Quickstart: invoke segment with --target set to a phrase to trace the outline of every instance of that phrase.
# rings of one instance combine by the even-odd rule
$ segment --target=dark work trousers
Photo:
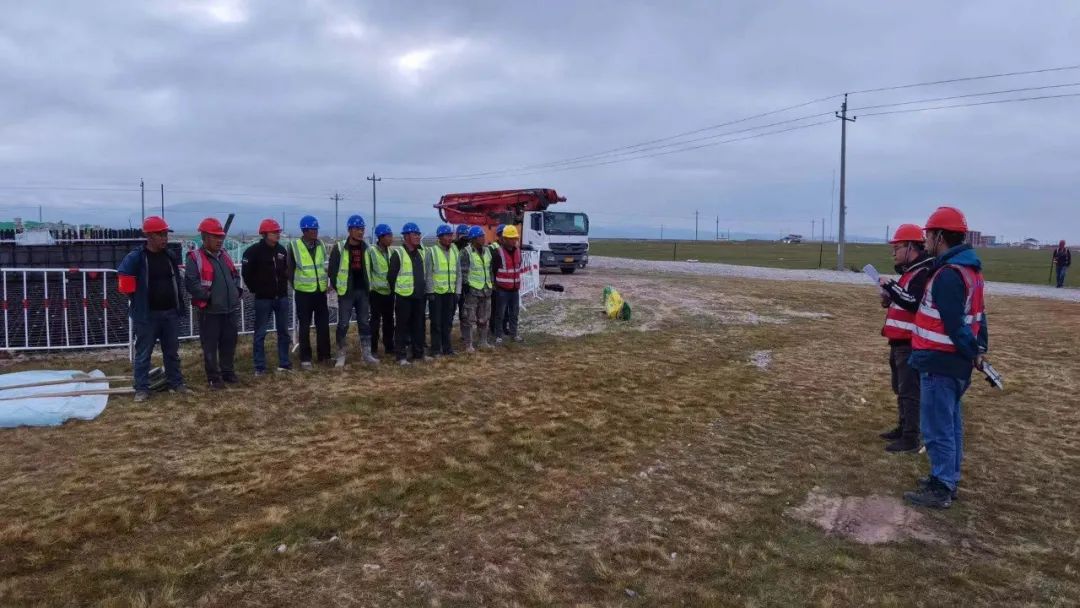
[[[381,330],[385,354],[395,354],[394,325],[394,294],[385,295],[372,291],[370,295],[370,320],[369,324],[372,336],[372,349],[373,353],[377,352]]]
[[[271,313],[274,317],[276,332],[278,367],[285,369],[291,369],[290,358],[290,305],[287,295],[279,298],[254,299],[255,315],[255,325],[253,341],[253,352],[254,370],[259,371],[265,371],[267,366],[265,351],[265,339],[268,332]]]
[[[395,340],[397,347],[396,359],[405,360],[410,349],[414,360],[424,358],[425,334],[425,317],[426,299],[397,296],[395,300],[396,331]]]
[[[329,315],[326,292],[307,293],[301,292],[295,292],[295,304],[298,321],[298,339],[301,362],[312,362],[312,351],[310,341],[310,331],[313,319],[316,327],[317,360],[321,362],[328,361],[331,357],[329,321]]]
[[[177,309],[158,311],[149,311],[147,320],[142,322],[131,322],[134,330],[135,346],[133,367],[134,387],[137,391],[149,391],[150,386],[149,375],[153,350],[156,343],[160,342],[167,379],[170,386],[176,388],[184,384],[181,368],[181,361],[179,353],[179,315]]]
[[[221,381],[225,378],[236,378],[234,361],[237,342],[239,318],[239,309],[229,313],[213,314],[199,312],[199,323],[200,341],[202,346],[206,376],[209,383],[216,383]]]
[[[435,294],[430,297],[430,331],[431,335],[430,342],[432,355],[449,354],[453,352],[451,340],[451,330],[457,302],[457,294],[449,293],[447,294]]]
[[[496,339],[506,335],[513,337],[517,336],[520,305],[519,291],[509,291],[496,288],[494,292],[495,308],[495,317],[491,323],[495,330]]]
[[[371,336],[370,325],[369,299],[368,292],[361,290],[354,290],[338,298],[338,321],[336,333],[337,347],[342,348],[346,345],[348,329],[352,319],[356,319],[359,334],[362,343]]]
[[[920,425],[920,385],[919,372],[909,366],[908,360],[912,351],[910,343],[903,343],[890,345],[890,363],[893,391],[897,395],[898,413],[898,424],[904,439],[918,440]]]

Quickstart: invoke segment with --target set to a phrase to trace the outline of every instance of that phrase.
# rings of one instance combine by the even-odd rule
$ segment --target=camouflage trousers
[[[482,342],[486,342],[487,336],[487,329],[489,322],[491,310],[491,294],[483,295],[479,292],[470,289],[469,292],[465,295],[461,319],[461,334],[466,345],[471,345],[473,341],[473,332],[476,331]]]

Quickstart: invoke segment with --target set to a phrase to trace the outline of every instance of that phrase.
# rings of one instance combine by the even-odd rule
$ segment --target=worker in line
[[[908,363],[911,353],[911,343],[916,313],[923,294],[933,260],[925,251],[923,230],[915,224],[901,224],[890,241],[896,271],[901,277],[896,281],[881,277],[880,282],[882,289],[882,306],[887,309],[885,324],[881,333],[888,341],[890,348],[890,366],[893,392],[897,397],[898,424],[895,428],[879,436],[890,441],[885,448],[885,452],[896,453],[918,452],[920,446],[919,439],[920,418],[919,409],[920,389],[918,373]]]
[[[431,360],[425,354],[425,270],[423,249],[421,245],[422,236],[418,226],[414,223],[410,222],[403,225],[402,233],[403,246],[393,248],[389,264],[388,282],[395,296],[395,310],[397,359],[400,365],[409,365],[408,352],[411,346],[413,360]]]
[[[497,256],[503,240],[503,236],[506,226],[505,224],[498,224],[495,230],[495,237],[492,242],[487,245],[493,258]],[[491,299],[491,303],[489,331],[493,340],[495,339],[495,330],[494,321],[496,318],[495,308],[497,304],[497,299],[494,295]],[[504,322],[504,334],[508,333]]]
[[[1057,250],[1056,248],[1052,255],[1052,264],[1056,269],[1056,287],[1061,289],[1064,285],[1068,269],[1071,265],[1071,251],[1067,248],[1065,240],[1060,240]]]
[[[380,224],[375,227],[376,244],[367,249],[368,258],[366,264],[370,293],[370,316],[369,325],[372,335],[372,353],[377,353],[381,330],[384,352],[388,355],[394,355],[394,296],[388,282],[389,262],[393,240],[392,229],[386,224]]]
[[[288,296],[288,255],[285,247],[280,244],[281,227],[276,220],[269,218],[260,222],[259,231],[262,239],[246,249],[242,258],[241,272],[245,287],[254,294],[255,323],[253,341],[254,376],[263,376],[267,370],[265,344],[271,313],[274,317],[277,343],[278,372],[291,370],[290,353],[290,304]]]
[[[430,352],[433,357],[455,354],[451,341],[451,329],[458,296],[461,290],[460,254],[453,242],[455,232],[448,224],[439,225],[436,231],[437,243],[433,246],[424,249],[425,283],[429,306],[430,328]]]
[[[490,302],[494,286],[491,261],[492,255],[491,251],[485,244],[485,233],[481,227],[475,226],[470,229],[468,236],[471,240],[469,247],[463,251],[460,259],[461,276],[465,278],[462,288],[464,306],[461,321],[461,330],[466,352],[471,353],[475,352],[473,341],[474,336],[478,337],[480,348],[489,348],[487,328],[489,324],[491,307]]]
[[[369,302],[369,274],[366,267],[368,245],[365,239],[366,222],[361,215],[351,215],[347,221],[348,237],[334,247],[330,255],[328,274],[331,286],[338,292],[338,319],[336,335],[337,347],[336,367],[344,367],[347,355],[347,334],[354,312],[357,323],[363,362],[376,365],[380,361],[372,354]]]
[[[326,268],[327,256],[324,244],[318,238],[319,224],[316,217],[307,214],[299,220],[303,238],[293,240],[288,249],[288,272],[294,288],[295,310],[298,324],[297,333],[302,369],[309,370],[313,368],[310,331],[313,320],[316,328],[316,354],[318,363],[327,362],[331,359],[330,348],[329,313],[327,300],[328,276]]]
[[[214,391],[224,389],[226,384],[235,384],[240,381],[235,371],[234,362],[240,319],[241,290],[239,273],[228,253],[222,248],[226,235],[221,223],[216,218],[208,217],[201,221],[197,229],[201,233],[202,247],[188,253],[185,272],[186,286],[191,298],[192,305],[198,310],[200,340],[204,358],[204,365],[209,388]]]
[[[129,313],[134,335],[133,383],[135,402],[144,402],[150,398],[150,380],[151,358],[155,345],[160,343],[167,381],[172,391],[182,394],[192,393],[183,380],[179,350],[180,317],[185,309],[182,296],[183,288],[179,257],[168,249],[168,234],[172,231],[164,220],[157,216],[147,216],[143,222],[142,231],[146,238],[145,244],[128,253],[118,266],[118,290],[129,297]]]
[[[915,320],[910,363],[920,374],[921,429],[930,462],[930,475],[919,480],[917,490],[905,494],[904,498],[913,504],[935,508],[948,508],[956,498],[963,457],[963,422],[961,399],[970,384],[973,369],[982,369],[984,355],[988,348],[988,334],[984,303],[984,283],[980,261],[971,245],[963,243],[968,225],[963,213],[953,207],[939,207],[926,222],[926,249],[936,258]]]
[[[502,345],[504,334],[517,343],[524,339],[518,335],[518,321],[520,306],[520,293],[522,269],[522,257],[517,241],[519,235],[516,226],[507,226],[503,231],[502,242],[491,262],[492,274],[494,278],[495,317],[493,321],[495,328],[495,345]]]
[[[466,224],[458,224],[455,230],[455,237],[454,244],[459,253],[459,257],[467,251],[470,242],[468,236],[470,230],[470,226]],[[461,322],[463,313],[464,297],[459,293],[457,309],[457,317],[460,324]]]

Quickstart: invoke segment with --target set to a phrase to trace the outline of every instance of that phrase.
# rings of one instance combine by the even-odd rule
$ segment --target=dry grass
[[[51,429],[15,429],[0,434],[0,604],[55,606],[655,605],[840,606],[885,605],[1075,605],[1080,597],[1080,417],[1075,396],[1080,376],[1071,356],[1080,347],[1080,325],[1073,304],[997,299],[990,303],[995,363],[1007,376],[1010,391],[1000,396],[977,384],[967,400],[968,458],[961,502],[949,512],[929,514],[929,524],[946,544],[910,542],[870,547],[831,537],[783,515],[815,486],[838,495],[898,494],[926,467],[923,458],[885,456],[875,435],[894,419],[876,297],[857,287],[624,274],[606,277],[587,274],[558,280],[580,291],[530,309],[530,327],[541,328],[557,313],[589,329],[574,339],[531,334],[528,346],[406,369],[322,371],[276,378],[229,392],[226,399],[154,400],[146,409],[115,399],[99,420]],[[621,287],[636,309],[629,325],[594,323],[604,282]],[[536,387],[502,387],[525,368],[544,378]],[[768,350],[773,358],[766,370],[751,364],[753,353]],[[105,362],[107,371],[122,371],[122,362]]]

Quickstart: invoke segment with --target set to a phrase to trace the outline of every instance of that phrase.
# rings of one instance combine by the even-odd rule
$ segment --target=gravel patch
[[[674,272],[710,276],[724,276],[783,281],[808,281],[869,285],[869,281],[862,273],[825,270],[782,269],[714,263],[638,260],[637,259],[590,256],[589,268],[608,270],[629,270]],[[987,294],[998,296],[1029,297],[1065,301],[1080,302],[1080,289],[1057,289],[1052,287],[1009,283],[987,282]]]

